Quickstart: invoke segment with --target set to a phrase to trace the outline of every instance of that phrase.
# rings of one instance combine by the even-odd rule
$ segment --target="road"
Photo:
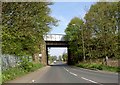
[[[84,69],[76,67],[71,67],[65,64],[60,63],[62,62],[57,62],[57,64],[51,66],[47,72],[35,81],[37,82],[35,83],[94,83],[100,85],[105,85],[101,83],[118,83],[118,74],[114,73],[104,72],[100,72],[89,70]],[[110,84],[113,85],[115,84]]]
[[[11,81],[6,82],[9,83],[70,83],[68,84],[75,83],[82,83],[82,85],[86,85],[86,83],[88,83],[87,85],[119,85],[117,84],[118,82],[118,75],[119,74],[115,73],[100,71],[96,71],[84,69],[77,67],[67,66],[69,65],[64,64],[61,62],[56,62],[56,64],[39,69],[37,71],[33,72],[21,77],[15,79]],[[109,83],[110,84],[105,84],[105,83]],[[115,84],[112,83],[117,83]]]

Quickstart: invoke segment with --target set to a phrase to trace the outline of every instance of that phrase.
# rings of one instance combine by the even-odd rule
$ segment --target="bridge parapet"
[[[44,35],[43,37],[45,41],[65,41],[64,36],[66,35],[60,34],[47,34],[49,35]]]

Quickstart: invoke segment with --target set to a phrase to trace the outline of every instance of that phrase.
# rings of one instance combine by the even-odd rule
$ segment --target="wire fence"
[[[1,57],[2,67],[1,65],[1,70],[5,70],[9,68],[14,67],[18,65],[20,65],[18,64],[22,61],[19,56],[9,55],[10,54],[5,54],[0,56]],[[30,62],[32,61],[32,57],[30,56],[28,57],[27,57]],[[24,55],[23,58],[25,57]]]

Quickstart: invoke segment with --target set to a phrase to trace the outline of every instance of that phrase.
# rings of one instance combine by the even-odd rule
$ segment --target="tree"
[[[56,26],[56,24],[57,20],[50,16],[51,11],[49,7],[49,5],[52,5],[52,3],[48,2],[38,2],[40,3],[32,2],[24,2],[26,3],[20,2],[14,2],[8,3],[10,2],[4,2],[2,8],[2,24],[3,26],[2,31],[3,29],[2,36],[2,53],[5,54],[12,54],[20,56],[25,56],[30,55],[30,56],[34,54],[35,53],[40,52],[40,45],[42,41],[42,36],[51,30],[52,26]]]
[[[67,61],[68,56],[67,53],[63,53],[62,57],[64,62]]]
[[[57,56],[50,56],[52,61],[52,62],[56,60],[57,60]]]
[[[85,59],[96,59],[101,58],[105,59],[110,58],[120,58],[119,49],[119,21],[120,19],[119,15],[120,11],[119,10],[120,2],[116,2],[112,3],[108,2],[97,2],[96,4],[92,5],[90,9],[87,13],[84,18],[84,22],[78,18],[76,17],[72,19],[68,25],[68,26],[65,31],[66,35],[65,39],[69,41],[69,43],[70,49],[74,57],[73,60],[76,60],[72,62],[76,62],[80,59],[78,57],[75,57],[80,55],[80,57],[83,61],[83,57],[84,55]],[[83,49],[84,47],[84,50],[80,50]],[[107,62],[106,63],[107,65]]]
[[[59,55],[59,61],[62,61],[62,55]]]
[[[115,3],[104,2],[100,2],[96,3],[97,4],[91,6],[90,10],[88,12],[85,16],[85,20],[86,20],[85,24],[90,28],[91,28],[92,34],[91,40],[94,41],[95,41],[92,45],[92,50],[95,46],[95,49],[91,51],[94,52],[91,54],[95,56],[94,54],[96,53],[97,54],[96,57],[104,57],[105,59],[106,55],[108,57],[115,57],[119,56],[115,54],[118,54],[118,48],[117,50],[118,44],[117,40],[118,32],[118,15],[119,17],[118,12],[119,14],[118,8],[118,4],[117,2]]]
[[[77,63],[79,59],[80,54],[81,55],[83,55],[83,51],[81,50],[82,46],[82,32],[83,24],[83,20],[79,19],[78,17],[74,17],[70,22],[67,27],[65,31],[66,34],[65,39],[70,42],[68,43],[70,47],[69,48],[71,51],[74,57],[73,60],[74,63]],[[80,56],[82,57],[84,56]]]

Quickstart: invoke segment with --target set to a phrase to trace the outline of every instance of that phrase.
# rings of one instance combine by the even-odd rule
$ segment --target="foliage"
[[[56,60],[57,60],[57,56],[50,56],[49,54],[48,58],[50,62],[52,62]]]
[[[68,42],[69,46],[70,51],[71,49],[72,55],[75,57],[71,59],[73,59],[73,62],[78,62],[78,53],[80,55],[82,51],[79,49],[83,47],[81,47],[82,42],[81,44],[82,35],[82,31],[83,21],[77,17],[76,17],[72,19],[68,25],[65,31],[66,34],[65,39],[70,42]]]
[[[32,63],[31,71],[30,69],[28,69],[30,70],[26,69],[27,67],[26,65],[26,68],[20,68],[22,67],[20,66],[19,66],[12,68],[6,70],[2,72],[2,82],[4,82],[15,79],[17,77],[19,77],[28,73],[28,72],[32,72],[42,67],[43,67],[43,65],[39,63]]]
[[[95,52],[98,56],[95,57],[106,57],[104,56],[113,57],[118,57],[118,50],[117,46],[118,42],[117,40],[118,32],[118,12],[117,8],[118,4],[117,6],[118,3],[101,2],[100,2],[97,3],[91,7],[87,14],[86,14],[85,18],[86,22],[86,25],[89,29],[90,27],[91,33],[92,33],[94,38],[92,38],[94,42],[91,47],[95,46],[94,50],[92,47],[91,49],[93,49],[91,52],[95,51]],[[94,56],[93,54],[90,56]]]
[[[10,2],[4,2],[2,8],[2,26],[3,24],[2,31],[2,53],[5,54],[12,54],[16,55],[21,56],[33,55],[35,53],[40,52],[40,46],[42,38],[42,36],[51,30],[52,26],[56,26],[57,24],[56,25],[57,20],[50,16],[51,11],[49,7],[49,5],[52,5],[52,3],[48,2],[38,2],[40,3],[32,2],[33,3],[25,2],[14,2],[8,3]]]
[[[0,84],[2,84],[2,72],[0,72]]]
[[[86,14],[84,18],[84,20],[82,20],[76,17],[73,18],[68,25],[65,31],[66,35],[66,37],[65,35],[66,40],[71,41],[67,44],[69,44],[69,47],[72,53],[73,57],[72,59],[75,60],[74,63],[77,63],[85,58],[85,60],[101,58],[105,58],[106,60],[106,57],[111,58],[116,58],[116,59],[120,58],[119,45],[119,27],[119,23],[118,25],[120,19],[119,15],[120,11],[119,9],[120,3],[118,2],[110,3],[112,2],[98,2],[96,3],[90,7],[89,11]],[[74,23],[74,27],[73,25]]]
[[[68,60],[67,57],[68,59],[68,54],[67,53],[63,53],[62,57],[64,62]]]
[[[88,69],[95,70],[102,70],[114,72],[119,72],[120,70],[120,68],[118,67],[107,66],[102,64],[92,63],[80,63],[75,66]]]
[[[33,63],[32,62],[28,62],[30,61],[26,58],[22,58],[22,61],[19,63],[21,68],[27,71],[31,71],[33,66]]]
[[[62,61],[62,55],[59,55],[58,60],[61,61]]]

